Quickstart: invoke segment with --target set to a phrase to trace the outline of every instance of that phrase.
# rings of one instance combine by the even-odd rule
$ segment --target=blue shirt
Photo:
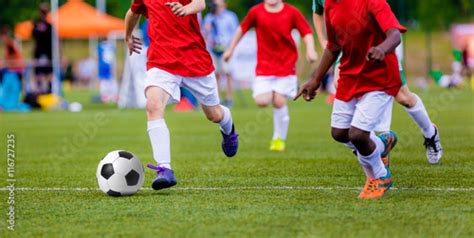
[[[225,47],[229,46],[239,25],[239,21],[237,15],[233,12],[228,10],[224,10],[223,12],[217,15],[210,13],[205,16],[204,21],[205,26],[211,25],[211,29],[208,33],[208,37],[209,43],[211,48],[220,47]]]

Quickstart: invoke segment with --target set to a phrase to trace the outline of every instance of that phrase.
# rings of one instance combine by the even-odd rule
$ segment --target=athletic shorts
[[[354,98],[350,101],[347,102],[336,99],[333,105],[333,109],[331,117],[331,127],[341,129],[349,129],[351,126],[368,132],[377,130],[378,125],[383,125],[384,115],[389,110],[391,114],[393,102],[393,97],[381,91],[376,91],[372,92],[369,92],[358,98]]]
[[[230,63],[224,61],[223,57],[221,56],[216,56],[215,54],[211,53],[212,60],[215,68],[215,72],[218,73],[230,74],[232,72],[231,70]]]
[[[159,87],[170,95],[169,103],[178,103],[181,98],[181,92],[180,87],[187,88],[197,99],[202,105],[209,106],[214,106],[220,104],[220,102],[215,74],[213,73],[206,76],[194,77],[185,77],[172,74],[157,68],[152,68],[146,72],[144,87],[145,92],[148,87],[153,86]]]
[[[283,95],[289,98],[295,97],[297,93],[297,76],[293,75],[283,77],[271,76],[257,76],[253,83],[253,96],[254,98],[259,95],[271,92],[275,92]]]

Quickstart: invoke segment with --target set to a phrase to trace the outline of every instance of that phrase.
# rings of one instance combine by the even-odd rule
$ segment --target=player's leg
[[[222,143],[222,148],[225,155],[232,158],[237,153],[238,147],[238,135],[235,131],[235,128],[230,110],[226,106],[221,105],[217,88],[217,82],[214,73],[210,74],[210,75],[202,77],[187,77],[183,78],[183,86],[189,89],[201,104],[204,113],[209,121],[219,124],[221,133],[223,138]]]
[[[396,101],[403,106],[410,116],[415,122],[421,130],[425,140],[424,144],[426,148],[426,153],[427,159],[430,164],[437,164],[441,159],[443,150],[440,141],[438,129],[436,127],[431,121],[427,111],[422,101],[416,94],[411,92],[405,83],[401,88],[399,92],[396,97]]]
[[[387,145],[385,145],[381,138],[377,137],[373,131],[380,122],[380,119],[393,102],[393,98],[384,92],[370,92],[358,99],[348,135],[349,139],[357,149],[357,153],[358,159],[365,172],[367,179],[366,185],[359,196],[361,198],[377,198],[382,196],[392,183],[392,179],[389,170],[382,161],[382,155],[388,154],[395,144],[395,135],[392,131],[389,134],[393,142]]]
[[[290,116],[288,111],[287,98],[292,98],[296,96],[297,86],[297,77],[294,75],[283,77],[274,77],[269,87],[273,90],[272,100],[273,110],[273,117],[274,127],[272,140],[270,144],[270,151],[284,151],[286,146],[286,142],[287,136],[290,120]]]
[[[152,184],[153,189],[157,190],[167,188],[176,185],[176,179],[171,168],[170,139],[170,134],[164,116],[166,106],[171,97],[174,102],[178,102],[180,97],[179,90],[179,78],[164,71],[154,68],[146,72],[145,86],[146,104],[147,120],[148,118],[147,129],[153,153],[153,157],[158,166],[148,165],[149,168],[153,169],[158,173]]]
[[[224,61],[222,57],[221,58],[222,70],[226,78],[226,99],[224,105],[226,105],[228,107],[232,107],[233,105],[234,83],[229,63]]]
[[[272,102],[273,108],[273,123],[274,127],[273,131],[273,135],[270,147],[270,151],[284,151],[286,146],[285,143],[287,136],[290,119],[289,113],[288,111],[287,100],[286,96],[281,94],[277,92],[273,92]]]
[[[340,101],[342,100],[335,99],[333,105],[331,117],[331,134],[334,140],[344,144],[347,147],[353,151],[353,153],[357,153],[357,149],[350,141],[348,135],[349,130],[355,110],[355,106],[356,100],[354,99],[348,102]]]

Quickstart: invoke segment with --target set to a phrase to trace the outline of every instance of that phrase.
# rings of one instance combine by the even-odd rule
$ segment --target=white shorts
[[[211,54],[212,60],[215,68],[215,72],[219,74],[220,73],[229,74],[233,71],[231,71],[230,63],[224,61],[223,57],[221,56],[219,57],[212,53]]]
[[[381,91],[375,91],[364,94],[361,98],[353,98],[350,102],[345,102],[337,99],[334,101],[331,119],[331,128],[347,129],[352,126],[368,132],[373,131],[383,122],[386,111],[392,109],[393,97]]]
[[[206,76],[196,77],[185,77],[171,74],[163,70],[156,68],[152,68],[146,72],[144,87],[145,92],[148,87],[152,86],[156,86],[161,88],[171,96],[169,102],[170,103],[178,103],[181,98],[181,92],[180,87],[184,87],[190,90],[190,91],[197,99],[200,103],[206,106],[214,106],[220,104],[220,102],[215,74],[213,73]]]
[[[387,108],[381,117],[380,123],[376,125],[375,129],[373,130],[376,132],[386,132],[390,131],[391,127],[392,115],[393,107],[393,103],[391,103]]]
[[[296,96],[297,92],[297,76],[293,75],[289,76],[282,77],[272,76],[257,76],[253,83],[253,96],[254,98],[259,95],[266,93],[272,92],[276,92],[283,95],[289,97],[287,98],[292,98]]]

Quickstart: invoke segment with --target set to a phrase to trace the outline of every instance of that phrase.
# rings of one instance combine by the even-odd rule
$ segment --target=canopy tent
[[[82,0],[69,0],[59,8],[57,17],[59,24],[57,25],[58,29],[59,37],[63,39],[76,39],[93,37],[106,37],[110,32],[117,31],[125,31],[124,22],[123,20],[100,12]],[[20,39],[25,40],[30,39],[33,27],[33,21],[25,21],[16,25],[15,30],[15,35]],[[51,12],[48,16],[48,21],[53,22]]]

